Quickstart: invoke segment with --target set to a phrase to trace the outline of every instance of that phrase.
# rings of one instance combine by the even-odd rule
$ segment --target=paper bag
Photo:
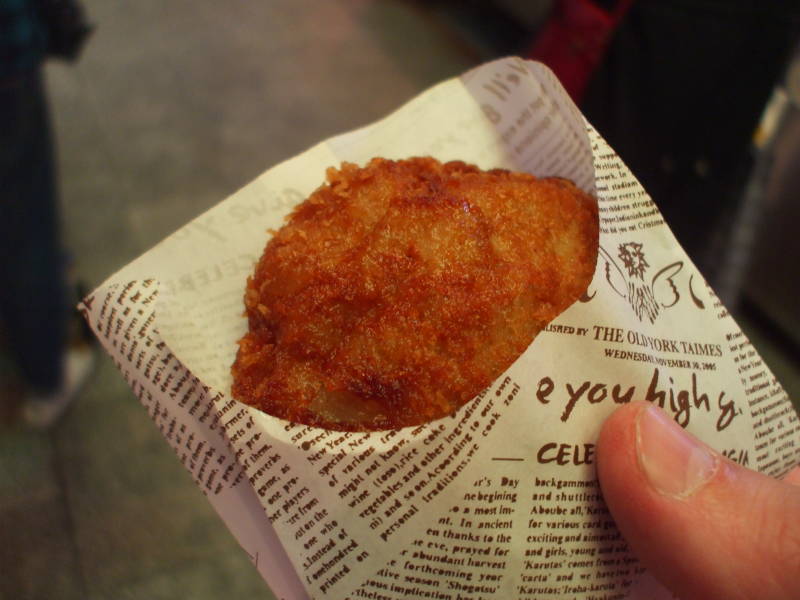
[[[785,393],[674,238],[652,200],[612,150],[584,119],[549,70],[540,64],[509,58],[488,64],[432,88],[380,122],[324,142],[275,167],[180,230],[105,282],[82,303],[86,318],[160,430],[279,598],[649,598],[668,597],[631,555],[602,500],[594,466],[594,443],[603,420],[620,404],[640,399],[659,404],[680,424],[737,462],[777,477],[799,463],[798,419]],[[288,423],[240,404],[229,397],[230,373],[237,341],[246,330],[242,299],[246,281],[272,230],[280,227],[288,211],[323,182],[325,169],[346,160],[362,164],[373,157],[400,158],[422,155],[569,179],[598,198],[601,233],[597,272],[586,294],[548,326],[520,358],[487,389],[452,416],[418,427],[375,433],[343,433]]]

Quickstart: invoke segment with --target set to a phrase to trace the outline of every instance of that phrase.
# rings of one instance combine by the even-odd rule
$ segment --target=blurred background
[[[27,349],[37,367],[55,339],[70,358],[63,375],[34,389],[31,375],[16,354],[22,320],[13,298],[33,301],[42,318],[60,313],[35,298],[68,304],[189,220],[238,189],[267,168],[332,135],[374,121],[433,84],[490,59],[510,54],[539,58],[554,69],[588,117],[644,183],[686,249],[721,296],[793,399],[800,399],[799,235],[800,203],[800,71],[797,3],[776,1],[476,0],[225,0],[82,0],[82,10],[67,0],[0,0],[0,215],[4,317],[0,335],[0,599],[79,599],[272,598],[271,594],[155,428],[108,358],[93,351],[77,318],[52,326]],[[66,299],[42,286],[38,260],[70,289]],[[10,288],[20,272],[37,274],[22,293]]]

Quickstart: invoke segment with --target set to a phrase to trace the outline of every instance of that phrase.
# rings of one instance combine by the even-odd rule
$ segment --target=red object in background
[[[593,74],[602,61],[609,43],[615,30],[634,0],[618,0],[611,11],[606,10],[591,0],[556,0],[552,13],[529,52],[528,57],[542,62],[552,69],[574,101],[579,102]]]

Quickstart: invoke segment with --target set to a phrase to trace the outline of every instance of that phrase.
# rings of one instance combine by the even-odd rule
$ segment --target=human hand
[[[683,600],[735,599],[784,600],[800,598],[800,466],[779,481],[747,469],[725,458],[683,430],[659,408],[646,402],[637,402],[620,407],[603,425],[597,447],[597,468],[603,494],[621,532],[644,566],[666,587]]]

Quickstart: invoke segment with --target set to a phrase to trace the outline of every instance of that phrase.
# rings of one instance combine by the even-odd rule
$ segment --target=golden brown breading
[[[461,162],[440,163],[430,157],[395,161],[376,158],[363,168],[347,163],[327,171],[327,182],[294,210],[285,226],[273,235],[247,284],[245,302],[250,331],[242,338],[233,368],[233,397],[265,412],[295,422],[342,430],[378,430],[415,425],[451,414],[502,374],[532,341],[538,332],[585,291],[594,272],[598,246],[597,202],[569,181],[498,170],[485,172]]]

